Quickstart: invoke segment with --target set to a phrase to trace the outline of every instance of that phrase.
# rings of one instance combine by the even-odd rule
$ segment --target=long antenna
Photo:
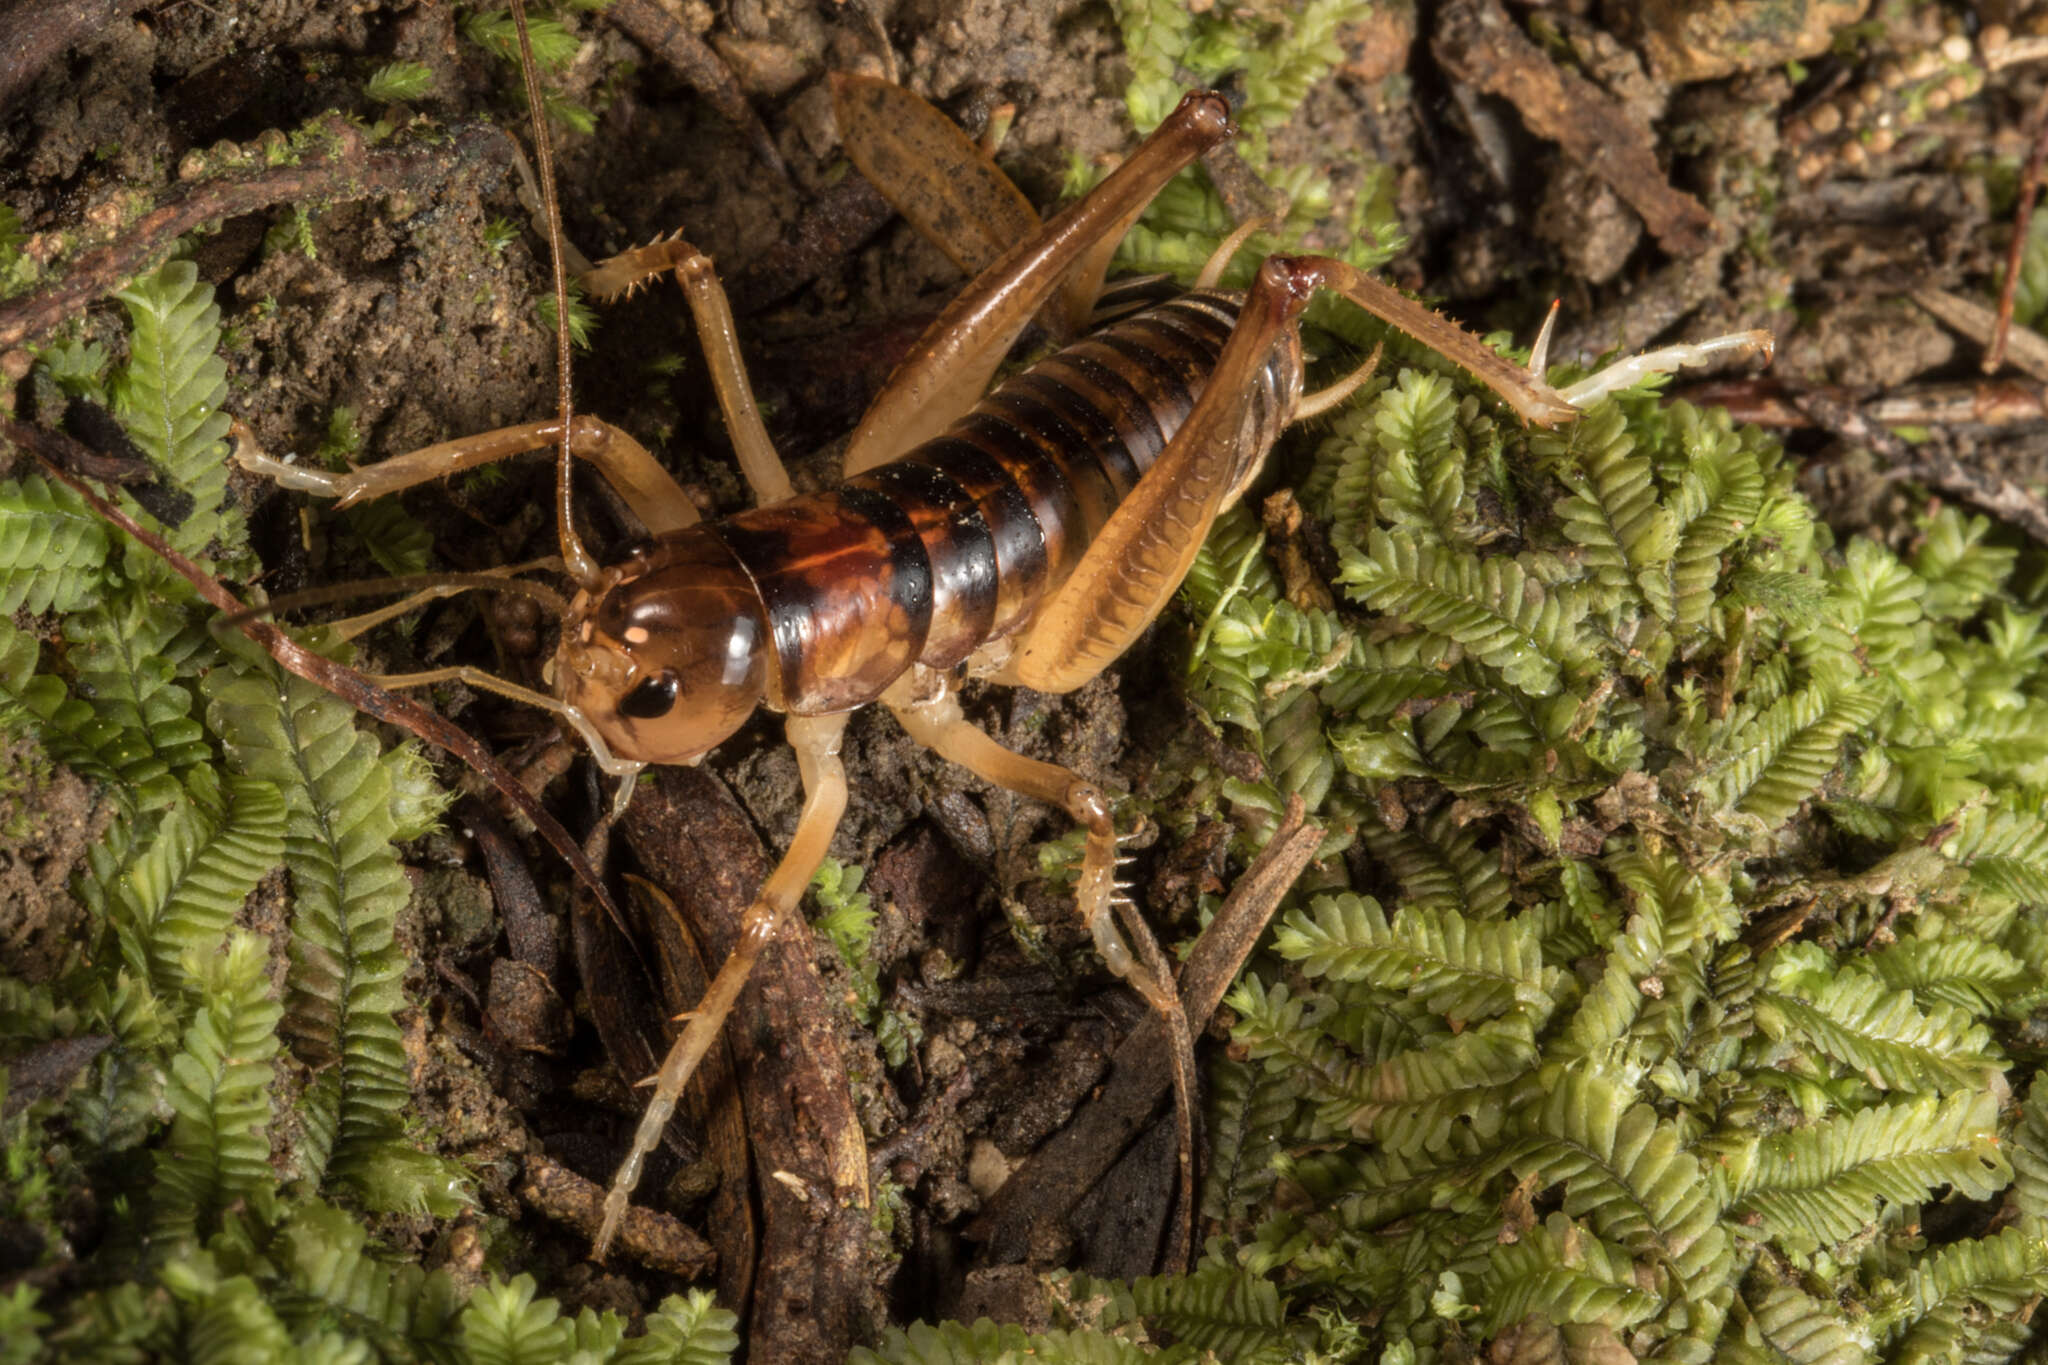
[[[572,519],[572,364],[568,290],[552,154],[543,99],[522,0],[511,0],[528,102],[550,252],[556,319],[557,399],[561,433],[557,449],[556,498],[560,549],[567,573],[579,586],[589,590],[601,583],[602,571],[578,538]]]

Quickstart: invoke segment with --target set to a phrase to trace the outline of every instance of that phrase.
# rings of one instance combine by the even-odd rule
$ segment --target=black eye
[[[658,675],[646,678],[621,700],[618,707],[619,713],[631,718],[653,720],[667,714],[673,707],[677,698],[678,682],[674,671],[665,670]]]

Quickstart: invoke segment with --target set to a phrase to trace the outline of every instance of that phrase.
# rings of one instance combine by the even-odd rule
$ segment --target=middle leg
[[[560,418],[550,418],[442,442],[340,473],[280,461],[258,449],[244,427],[236,431],[233,457],[242,467],[289,489],[337,499],[337,507],[346,507],[525,452],[554,446],[561,438]],[[654,536],[691,526],[699,520],[694,503],[649,451],[623,430],[592,416],[573,417],[569,433],[570,453],[591,463]]]
[[[611,257],[581,277],[583,284],[602,299],[624,296],[650,276],[672,269],[689,307],[738,462],[758,505],[766,505],[792,497],[794,489],[767,433],[740,354],[736,327],[728,300],[709,257],[681,238],[670,238]]]

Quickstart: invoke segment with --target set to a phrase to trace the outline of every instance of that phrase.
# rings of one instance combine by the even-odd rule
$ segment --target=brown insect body
[[[1039,603],[1068,578],[1083,553],[1184,422],[1236,321],[1243,294],[1213,289],[1182,293],[1145,278],[1105,293],[1101,313],[1114,313],[1171,295],[1108,323],[999,386],[943,434],[840,485],[670,533],[629,557],[602,592],[577,598],[556,666],[568,701],[582,710],[620,758],[659,763],[694,762],[742,724],[757,703],[793,715],[828,715],[873,702],[914,664],[945,671],[1028,626]],[[1234,484],[1250,477],[1293,412],[1302,381],[1299,347],[1292,335],[1258,374]]]

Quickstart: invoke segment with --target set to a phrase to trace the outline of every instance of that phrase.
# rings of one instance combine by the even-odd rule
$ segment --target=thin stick
[[[1981,362],[1983,373],[1995,373],[2004,362],[2015,306],[2017,285],[2022,265],[2024,251],[2048,153],[2048,90],[2044,90],[2034,110],[2034,135],[2030,152],[2020,179],[2012,238],[2008,247],[2006,267],[1999,298],[1997,320],[1992,337]]]
[[[1796,407],[1821,428],[1850,443],[1862,446],[1890,467],[1892,476],[1913,479],[1936,491],[1973,504],[2016,527],[2038,543],[2048,546],[2048,503],[2015,481],[1973,469],[1944,451],[1939,442],[1926,447],[1913,447],[1851,406],[1831,399],[1818,391],[1793,396]]]

